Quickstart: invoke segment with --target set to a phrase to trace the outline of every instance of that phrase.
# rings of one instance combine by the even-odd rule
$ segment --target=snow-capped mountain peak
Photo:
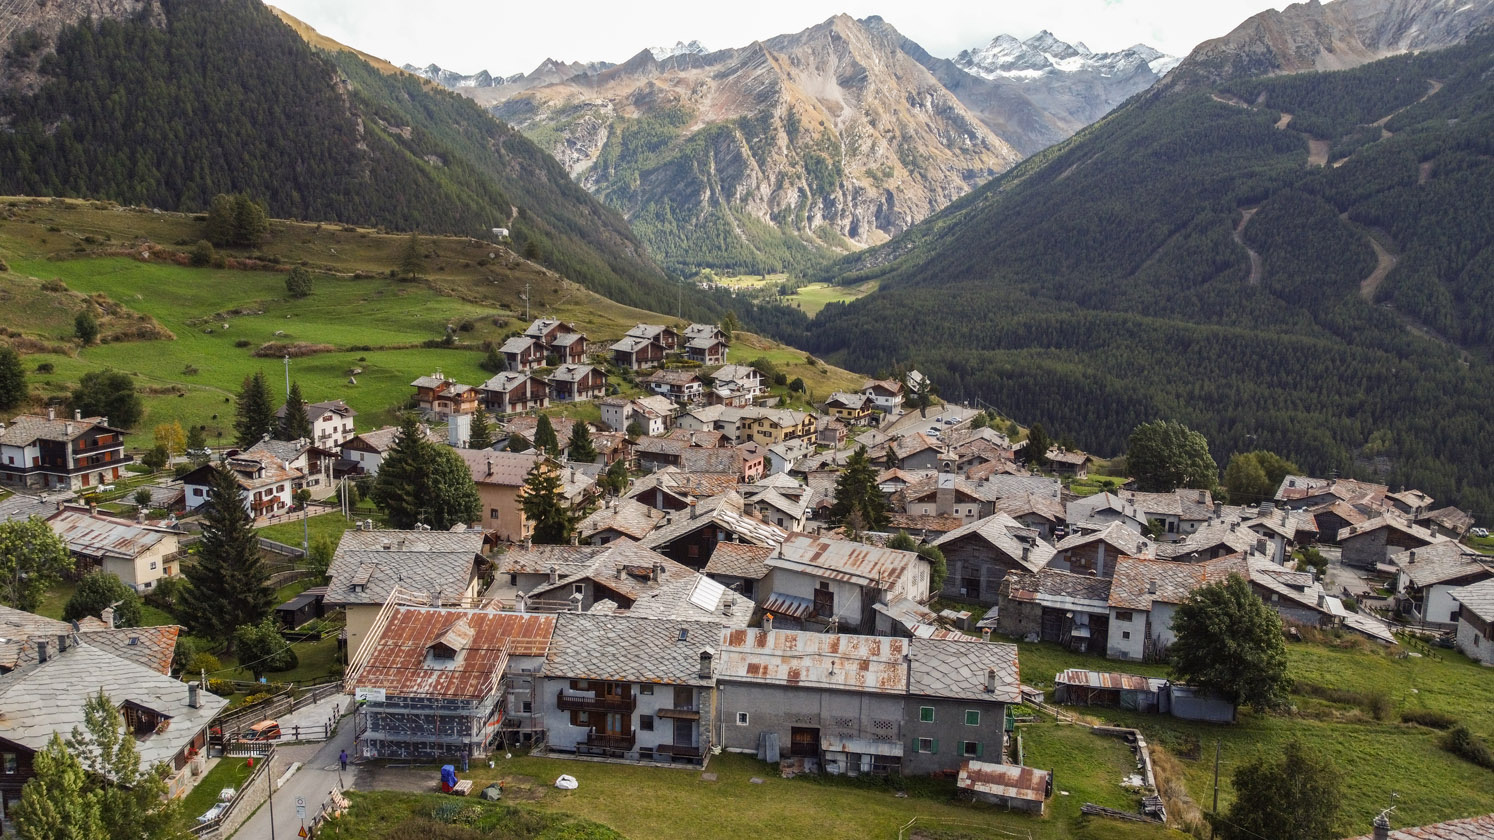
[[[504,84],[506,79],[495,79],[486,69],[471,75],[464,75],[441,67],[433,63],[423,68],[418,68],[409,64],[404,65],[401,69],[451,89],[473,87],[484,88]]]
[[[706,54],[709,50],[697,40],[693,40],[687,43],[678,40],[673,47],[660,46],[648,48],[656,61],[661,61],[674,56]]]
[[[1089,71],[1105,77],[1130,74],[1143,70],[1159,77],[1179,62],[1179,58],[1168,56],[1148,46],[1140,44],[1115,53],[1095,53],[1082,43],[1070,44],[1059,39],[1046,29],[1024,41],[1009,35],[999,35],[983,48],[962,51],[954,60],[955,64],[968,73],[988,79],[1035,79],[1047,76]]]

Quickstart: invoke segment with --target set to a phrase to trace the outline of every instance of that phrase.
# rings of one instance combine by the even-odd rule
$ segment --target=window
[[[573,593],[579,595],[585,595],[585,584],[581,583],[573,584]]]
[[[499,518],[499,511],[495,508],[490,508],[489,518],[496,520]]]
[[[1114,618],[1118,621],[1122,621],[1129,622],[1133,620],[1133,613],[1130,611],[1117,611]]]
[[[925,706],[921,706],[919,709],[919,721],[927,723],[931,723],[935,722],[935,711],[933,707]]]
[[[746,712],[738,712],[736,715],[736,724],[740,726],[746,726],[749,722],[749,714]]]
[[[521,702],[521,714],[532,714],[532,701],[526,700]]]
[[[650,732],[654,730],[654,715],[640,715],[639,720],[639,730]]]
[[[149,565],[150,570],[156,570],[157,568],[157,561],[151,561],[150,566]]]
[[[934,754],[937,753],[937,743],[936,739],[922,737],[917,739],[916,751],[920,753]]]
[[[979,710],[966,710],[965,713],[964,718],[965,725],[970,726],[979,726],[981,714]]]
[[[14,774],[18,772],[18,753],[6,752],[3,756],[4,773],[8,775]]]
[[[639,693],[642,695],[653,695],[654,691],[654,686],[651,684],[644,684],[639,687]]]
[[[980,742],[972,741],[961,741],[961,755],[965,757],[980,757],[982,753],[982,746]]]
[[[1121,635],[1123,640],[1129,640],[1131,637],[1131,631],[1123,631]]]

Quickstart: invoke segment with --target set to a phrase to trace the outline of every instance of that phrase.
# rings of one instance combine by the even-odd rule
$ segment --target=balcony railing
[[[696,746],[670,745],[658,745],[653,748],[656,754],[673,757],[700,758],[702,755],[700,748]]]
[[[631,713],[636,710],[637,700],[635,694],[626,697],[606,696],[573,692],[562,689],[557,696],[557,708],[563,711],[590,711]]]
[[[699,709],[690,707],[677,707],[675,708],[665,708],[659,709],[656,713],[657,717],[684,720],[700,720],[700,713]]]
[[[636,741],[636,735],[613,735],[592,733],[578,745],[578,751],[604,754],[613,753],[622,753],[630,751],[634,748]]]

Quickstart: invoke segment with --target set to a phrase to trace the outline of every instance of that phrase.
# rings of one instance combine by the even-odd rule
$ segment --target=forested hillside
[[[170,209],[202,210],[217,192],[245,192],[266,202],[272,215],[379,225],[392,229],[481,236],[493,227],[509,227],[517,250],[617,301],[641,305],[674,296],[674,290],[619,216],[589,197],[549,156],[514,130],[492,119],[470,101],[405,74],[382,74],[352,53],[316,51],[255,0],[154,0],[123,19],[88,20],[61,28],[54,43],[38,29],[16,29],[0,53],[0,193],[98,197]],[[695,299],[688,306],[701,316],[717,309],[709,300]]]
[[[1222,463],[1231,451],[1265,447],[1293,457],[1306,468],[1380,475],[1494,517],[1494,423],[1487,411],[1494,384],[1491,361],[1494,290],[1494,37],[1486,33],[1460,47],[1385,60],[1340,73],[1235,80],[1223,88],[1140,97],[1065,144],[1042,153],[894,241],[840,262],[825,274],[844,284],[880,279],[880,291],[858,301],[825,307],[807,338],[811,350],[868,372],[910,361],[936,376],[946,397],[985,399],[1025,421],[1039,421],[1098,451],[1119,451],[1135,424],[1158,417],[1177,418],[1207,433]]]

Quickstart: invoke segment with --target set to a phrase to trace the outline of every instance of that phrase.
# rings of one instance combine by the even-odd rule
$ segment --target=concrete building
[[[517,543],[531,537],[533,528],[524,515],[522,504],[525,482],[531,472],[537,468],[559,470],[558,466],[541,454],[458,449],[456,451],[467,464],[482,501],[483,517],[480,524],[483,529],[492,533],[500,540]]]
[[[1494,665],[1494,578],[1456,589],[1452,592],[1452,596],[1459,605],[1455,638],[1458,648],[1467,656],[1486,665]]]
[[[99,568],[141,593],[149,592],[161,579],[180,575],[179,540],[181,533],[177,530],[99,514],[82,508],[66,507],[47,518],[47,524],[67,545],[70,552],[79,562],[79,569]]]
[[[914,553],[844,540],[822,538],[800,533],[789,534],[765,563],[771,569],[757,600],[764,610],[806,626],[833,627],[839,632],[878,632],[879,616],[876,604],[890,604],[901,597],[922,604],[929,599],[930,562]]]
[[[123,430],[110,426],[106,417],[83,418],[77,412],[72,419],[58,419],[56,411],[49,408],[45,416],[19,415],[8,424],[0,424],[0,484],[32,490],[53,490],[84,491],[111,483],[120,478],[123,467],[135,459],[123,452]]]

